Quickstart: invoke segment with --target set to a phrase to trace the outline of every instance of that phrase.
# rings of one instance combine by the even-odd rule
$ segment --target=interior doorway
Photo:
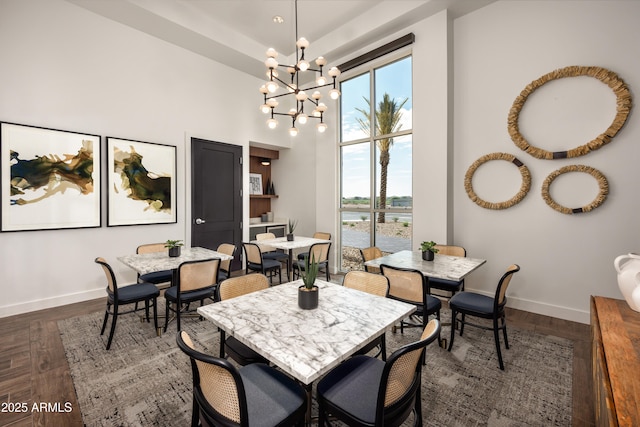
[[[242,206],[242,147],[240,146],[195,138],[191,138],[192,182],[191,233],[193,246],[199,246],[215,250],[222,243],[233,243],[236,247],[236,253],[231,266],[232,270],[242,269],[241,257],[242,251],[242,221],[243,217]]]

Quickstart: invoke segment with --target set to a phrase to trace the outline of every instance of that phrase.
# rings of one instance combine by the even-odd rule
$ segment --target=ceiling
[[[296,28],[294,0],[66,0],[72,3],[105,17],[222,63],[240,71],[263,78],[265,69],[263,64],[266,48],[273,47],[280,53],[279,62],[284,62],[282,56],[288,57],[295,53]],[[304,36],[311,43],[306,55],[309,60],[322,54],[333,65],[332,61],[345,57],[377,40],[381,40],[417,22],[446,9],[456,18],[490,4],[496,0],[298,0],[298,36]],[[272,21],[275,14],[284,18],[284,23],[278,25]]]

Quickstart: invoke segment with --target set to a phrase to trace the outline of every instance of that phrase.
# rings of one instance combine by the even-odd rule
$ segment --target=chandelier
[[[336,87],[336,78],[341,74],[337,66],[329,69],[328,74],[331,79],[331,82],[323,74],[323,68],[327,62],[321,55],[314,61],[318,68],[311,68],[310,62],[305,59],[305,51],[309,46],[309,42],[303,37],[298,38],[297,0],[295,0],[295,9],[296,65],[285,65],[277,63],[278,52],[272,48],[267,49],[265,63],[269,80],[259,90],[264,96],[264,103],[260,106],[262,113],[271,115],[266,124],[271,130],[279,126],[275,116],[289,116],[293,122],[289,132],[291,136],[297,136],[296,122],[303,125],[310,119],[320,119],[316,126],[318,132],[324,132],[327,128],[322,116],[328,107],[321,101],[322,95],[317,89],[332,86],[328,96],[334,100],[339,98],[340,92]],[[276,108],[279,104],[278,98],[294,96],[296,108],[291,108],[288,112],[277,112]],[[314,85],[304,88],[300,88],[301,73],[314,72],[316,76]],[[285,70],[289,78],[279,78],[278,67]],[[309,115],[305,112],[305,107],[313,103],[313,109]]]

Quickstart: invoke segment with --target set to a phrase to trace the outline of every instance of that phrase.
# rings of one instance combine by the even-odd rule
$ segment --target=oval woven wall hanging
[[[558,211],[565,214],[574,214],[588,212],[600,206],[605,200],[607,196],[609,187],[608,182],[604,175],[599,171],[593,167],[582,165],[570,165],[561,168],[549,174],[542,184],[542,197],[549,206]],[[597,180],[599,188],[599,193],[595,199],[588,205],[578,208],[570,208],[562,206],[555,202],[551,197],[549,191],[549,187],[556,178],[562,174],[571,172],[581,172],[590,174]]]
[[[525,88],[515,100],[508,115],[508,131],[515,145],[536,158],[543,159],[572,158],[584,155],[605,145],[615,136],[625,123],[632,107],[631,94],[626,84],[616,73],[600,67],[588,66],[571,66],[555,70],[530,83]],[[518,121],[521,110],[529,96],[538,88],[548,82],[558,78],[588,76],[598,79],[612,89],[616,97],[616,116],[608,128],[594,139],[583,145],[564,151],[553,152],[539,148],[529,143],[519,131]]]
[[[531,176],[528,168],[512,154],[496,152],[482,156],[471,165],[465,174],[464,185],[469,198],[475,203],[483,208],[497,210],[506,209],[520,202],[526,195],[530,189],[531,181]],[[485,201],[477,196],[472,186],[472,178],[479,166],[491,160],[504,160],[512,163],[517,166],[522,177],[522,183],[520,189],[516,195],[507,201],[495,203]]]

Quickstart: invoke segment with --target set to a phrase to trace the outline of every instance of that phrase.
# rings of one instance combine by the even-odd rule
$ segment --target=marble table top
[[[198,313],[246,345],[259,353],[281,369],[308,386],[323,375],[390,328],[397,322],[415,311],[415,306],[390,299],[373,295],[320,280],[315,281],[320,289],[318,308],[311,310],[299,309],[297,302],[298,287],[302,285],[302,281],[298,280],[238,297],[197,308]]]
[[[442,255],[436,253],[433,261],[423,261],[421,251],[413,251],[405,250],[365,262],[365,265],[370,266],[378,267],[382,264],[386,264],[395,267],[414,269],[421,271],[425,276],[430,277],[455,281],[460,281],[470,273],[484,264],[487,260],[465,257],[461,257]]]
[[[299,236],[295,235],[294,240],[292,241],[287,241],[286,237],[282,237],[273,239],[256,240],[251,242],[260,245],[264,245],[273,247],[279,249],[289,250],[302,248],[309,247],[316,243],[323,243],[332,242],[329,240],[321,239],[309,237]]]
[[[168,257],[168,251],[140,254],[134,254],[118,257],[117,259],[124,264],[130,267],[140,274],[145,274],[158,271],[177,269],[182,262],[214,258],[220,258],[222,261],[232,259],[232,256],[208,249],[200,247],[194,247],[190,248],[182,247],[180,257]]]

